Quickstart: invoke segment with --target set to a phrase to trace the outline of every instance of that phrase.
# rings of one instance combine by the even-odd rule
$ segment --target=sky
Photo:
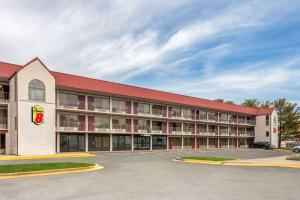
[[[210,99],[222,98],[240,103],[245,99],[273,100],[279,98],[284,98],[300,104],[300,0],[292,0],[254,1],[248,0],[210,1],[202,0],[99,0],[95,1],[33,0],[0,0],[0,61],[10,62],[18,64],[25,64],[33,58],[38,57],[52,70],[100,79]]]

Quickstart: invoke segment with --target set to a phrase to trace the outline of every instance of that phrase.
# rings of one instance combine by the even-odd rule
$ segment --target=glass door
[[[5,134],[0,134],[0,154],[5,154]]]
[[[60,151],[63,152],[70,152],[85,151],[85,135],[81,134],[61,134],[60,137]]]

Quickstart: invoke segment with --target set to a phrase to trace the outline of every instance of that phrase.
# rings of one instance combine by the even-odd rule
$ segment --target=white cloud
[[[164,88],[168,90],[201,96],[212,97],[214,92],[220,95],[226,92],[239,91],[236,95],[252,91],[261,91],[267,88],[281,85],[286,83],[288,79],[294,76],[299,77],[297,70],[290,71],[283,67],[259,69],[274,62],[267,61],[263,62],[252,62],[238,66],[228,71],[222,69],[222,59],[231,54],[237,53],[241,47],[237,46],[233,40],[227,41],[230,36],[240,40],[246,35],[253,34],[286,19],[289,14],[300,8],[292,2],[288,3],[284,1],[269,2],[259,1],[228,1],[222,4],[209,1],[190,0],[130,1],[123,0],[105,1],[10,1],[0,1],[0,27],[5,27],[0,32],[0,59],[17,63],[25,63],[33,57],[38,56],[52,69],[92,77],[118,81],[128,81],[133,77],[149,74],[157,76],[159,80],[150,84],[151,88],[159,84],[159,89]],[[190,60],[199,65],[196,69],[189,66]]]

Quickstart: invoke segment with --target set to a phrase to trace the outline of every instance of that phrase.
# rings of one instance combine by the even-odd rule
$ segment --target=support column
[[[56,133],[56,153],[60,153],[60,133]]]
[[[152,151],[152,135],[150,135],[150,151]]]
[[[209,149],[209,138],[207,138],[207,149]]]
[[[184,139],[185,138],[181,137],[182,141],[181,147],[182,146],[181,148],[183,151],[184,147]]]
[[[166,124],[166,129],[167,127],[166,133],[169,134],[169,121],[167,119]]]
[[[131,138],[131,151],[134,151],[134,135],[132,133]]]
[[[111,133],[113,129],[112,128],[112,116],[109,116],[110,120],[110,124],[109,122],[110,126],[110,131]]]
[[[217,147],[219,150],[220,146],[220,138],[218,136],[217,141]]]
[[[85,131],[88,131],[88,115],[85,115]]]
[[[181,123],[181,136],[184,132],[184,123]]]
[[[134,104],[132,100],[131,103],[131,114],[134,114],[133,110],[134,112],[133,106]]]
[[[197,138],[195,136],[194,140],[195,150],[197,149]]]
[[[230,139],[228,137],[227,141],[228,139],[227,143],[228,141],[228,150],[230,147]]]
[[[86,152],[90,151],[88,149],[88,133],[85,133],[85,152]]]
[[[88,97],[89,96],[85,95],[85,110],[88,110]]]
[[[169,136],[167,136],[167,150],[169,150]]]
[[[150,116],[152,116],[152,108],[153,104],[151,102],[150,104]]]
[[[110,112],[112,112],[112,97],[110,97],[109,102],[110,108]]]
[[[167,112],[166,110],[166,116],[168,119],[169,115],[169,106],[167,104],[166,108]]]
[[[110,151],[114,150],[113,149],[113,136],[114,135],[110,134]]]

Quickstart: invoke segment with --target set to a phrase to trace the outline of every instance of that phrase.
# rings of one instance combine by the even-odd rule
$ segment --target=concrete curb
[[[300,164],[285,163],[281,163],[263,162],[248,162],[230,161],[214,161],[196,160],[191,160],[186,159],[182,160],[176,160],[188,163],[207,164],[211,165],[215,165],[234,166],[252,166],[271,167],[277,167],[294,168],[299,168],[300,170]]]
[[[89,153],[79,153],[81,154],[76,153],[73,153],[69,154],[60,154],[36,156],[0,156],[0,161],[3,160],[26,160],[43,159],[55,159],[72,158],[89,157],[93,157],[97,155]]]
[[[60,174],[75,173],[93,171],[103,169],[104,167],[97,164],[94,165],[86,167],[71,168],[63,169],[46,170],[27,172],[22,172],[12,173],[0,174],[0,180],[7,179],[19,178],[26,177],[42,176]]]

